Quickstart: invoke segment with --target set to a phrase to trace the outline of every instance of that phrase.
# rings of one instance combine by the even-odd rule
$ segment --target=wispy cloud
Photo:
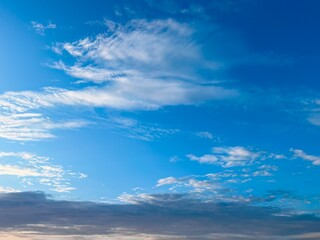
[[[179,23],[171,19],[150,21],[142,20],[133,20],[124,25],[113,23],[108,32],[100,34],[93,38],[85,38],[72,43],[61,43],[54,46],[55,51],[59,53],[65,51],[75,58],[76,64],[71,67],[60,61],[55,63],[50,66],[64,71],[69,75],[87,81],[103,84],[94,90],[95,94],[100,97],[94,102],[92,89],[84,89],[77,94],[82,96],[82,101],[89,104],[88,99],[93,100],[90,104],[123,109],[156,109],[163,106],[185,104],[198,104],[210,100],[232,97],[236,95],[237,91],[219,86],[216,82],[201,78],[196,73],[199,69],[208,68],[212,70],[215,64],[203,58],[200,48],[192,39],[195,32],[191,27],[186,24]],[[99,99],[104,99],[104,105]],[[110,82],[106,87],[105,82]],[[108,25],[112,24],[108,20]]]
[[[4,175],[15,176],[20,183],[21,186],[29,188],[34,185],[37,184],[48,186],[50,190],[58,192],[67,192],[76,189],[70,185],[69,181],[73,178],[83,178],[87,176],[82,173],[73,172],[69,170],[64,169],[62,166],[53,164],[51,163],[49,158],[35,155],[30,153],[24,152],[0,152],[0,157],[1,161],[0,168],[0,175]],[[12,189],[7,187],[4,189]]]
[[[39,113],[9,113],[5,115],[0,115],[0,138],[19,141],[33,141],[42,139],[46,139],[56,137],[52,134],[52,130],[57,129],[69,129],[82,127],[87,124],[87,122],[78,120],[79,121],[61,121],[55,122]]]
[[[114,131],[120,134],[130,138],[138,139],[146,141],[149,141],[158,140],[164,137],[178,133],[181,130],[177,129],[164,128],[158,125],[154,124],[152,124],[142,123],[136,120],[131,118],[119,117],[111,117],[111,118],[107,120],[108,127],[109,127]]]
[[[307,119],[311,124],[318,126],[320,126],[320,116],[318,115],[314,115],[310,117]]]
[[[49,29],[54,29],[58,26],[57,25],[51,22],[50,22],[46,25],[35,21],[31,21],[31,25],[32,27],[36,32],[37,33],[41,35],[45,35],[45,31]]]
[[[21,192],[18,190],[10,187],[6,187],[0,186],[0,194],[2,193],[6,193]]]
[[[313,165],[320,165],[320,156],[309,155],[304,152],[303,150],[297,149],[290,149],[290,151],[294,153],[294,157],[309,161],[311,161]]]

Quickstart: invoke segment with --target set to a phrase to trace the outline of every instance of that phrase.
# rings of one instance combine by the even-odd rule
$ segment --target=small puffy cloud
[[[55,29],[57,27],[55,23],[50,22],[46,25],[35,21],[31,21],[31,25],[32,27],[36,32],[37,33],[41,35],[45,35],[45,31],[49,29]]]
[[[259,156],[260,153],[256,152],[254,152],[244,147],[238,146],[234,147],[214,147],[213,149],[213,153],[218,154],[219,154],[222,160],[227,161],[235,161],[252,160]]]
[[[309,161],[311,161],[313,165],[320,165],[320,156],[309,155],[304,152],[303,150],[297,149],[290,149],[291,153],[292,151],[294,155],[294,157]]]

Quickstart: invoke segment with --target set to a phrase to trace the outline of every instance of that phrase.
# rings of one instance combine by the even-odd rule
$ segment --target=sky
[[[110,1],[90,0],[46,1],[0,0],[0,212],[0,237],[9,239],[79,239],[319,239],[320,209],[320,96],[320,47],[320,1],[249,0],[173,1],[164,0]]]

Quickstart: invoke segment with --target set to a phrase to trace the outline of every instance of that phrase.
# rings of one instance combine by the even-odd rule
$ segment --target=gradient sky
[[[1,210],[8,215],[9,222],[0,219],[0,236],[20,239],[23,230],[56,236],[83,234],[89,239],[102,239],[107,236],[117,239],[131,235],[138,239],[210,239],[254,239],[258,236],[268,239],[319,239],[319,234],[320,168],[320,81],[320,2],[316,0],[302,1],[267,0],[157,1],[153,0],[121,1],[0,0],[0,193]],[[260,228],[254,230],[240,219],[255,222]],[[103,220],[118,223],[110,226],[93,224]],[[189,232],[188,225],[199,226],[198,231]],[[224,226],[236,223],[240,225],[230,230]],[[38,203],[41,207],[38,215],[34,212]],[[80,232],[74,226],[88,226]],[[47,212],[56,217],[38,216]],[[53,227],[69,225],[68,232],[63,228]],[[10,209],[21,208],[15,215]],[[83,215],[74,212],[74,208],[80,209]],[[30,239],[38,239],[36,235],[29,235]]]

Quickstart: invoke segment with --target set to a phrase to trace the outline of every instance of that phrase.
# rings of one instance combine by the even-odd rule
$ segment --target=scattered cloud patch
[[[208,192],[214,192],[220,187],[218,183],[209,177],[209,178],[205,175],[203,180],[203,175],[201,178],[193,176],[189,176],[191,177],[185,177],[179,178],[169,177],[161,179],[158,180],[157,183],[156,187],[160,187],[162,186],[169,185],[171,186],[169,190],[174,190],[178,188],[183,189],[190,192],[195,192],[199,193]]]
[[[169,158],[169,162],[173,163],[177,162],[181,160],[180,157],[179,157],[175,155],[176,156],[172,156]]]
[[[107,120],[107,124],[116,132],[127,137],[141,140],[146,141],[151,141],[158,140],[167,136],[175,134],[179,132],[181,130],[177,129],[164,128],[158,125],[154,124],[150,124],[142,123],[134,119],[130,118],[118,117],[114,117],[116,118],[110,118]]]
[[[35,155],[30,153],[22,152],[0,152],[0,157],[1,161],[0,168],[0,176],[11,176],[16,177],[22,187],[30,188],[30,186],[36,185],[44,185],[49,187],[49,190],[57,192],[68,192],[75,189],[75,188],[71,186],[69,181],[73,178],[77,178],[81,179],[86,177],[86,175],[82,173],[73,172],[69,170],[64,169],[62,166],[53,164],[51,163],[49,158]],[[11,189],[10,187],[5,189]]]
[[[50,22],[46,25],[35,21],[31,21],[31,25],[34,30],[40,35],[45,35],[45,32],[49,29],[54,29],[58,26],[57,25],[51,22]]]
[[[54,108],[54,103],[59,101],[58,89],[47,88],[42,92],[33,92],[29,91],[17,92],[7,92],[0,95],[0,138],[19,141],[32,141],[56,137],[52,132],[56,129],[70,129],[79,128],[89,124],[89,122],[82,120],[56,120],[44,115],[45,114],[40,112],[50,108]]]
[[[212,140],[214,137],[214,136],[211,132],[205,131],[199,131],[201,132],[196,132],[196,136],[198,136],[198,137]]]
[[[207,164],[214,164],[219,165],[225,167],[229,167],[242,166],[250,164],[261,154],[259,152],[255,152],[244,147],[238,146],[235,147],[214,147],[212,150],[212,154],[208,154],[198,157],[192,154],[188,154],[187,156],[190,160],[200,162],[198,163]]]

